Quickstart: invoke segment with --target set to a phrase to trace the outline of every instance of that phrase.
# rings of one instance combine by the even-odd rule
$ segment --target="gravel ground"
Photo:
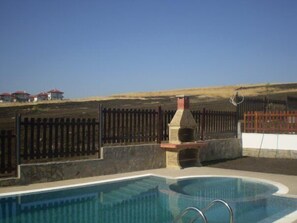
[[[206,162],[203,163],[203,166],[213,167],[227,169],[242,170],[247,171],[258,172],[269,173],[289,175],[293,175],[297,176],[297,160],[291,159],[286,159],[266,158],[243,157],[241,158],[230,160],[225,160]]]

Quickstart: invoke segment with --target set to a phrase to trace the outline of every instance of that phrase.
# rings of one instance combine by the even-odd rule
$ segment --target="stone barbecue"
[[[197,125],[194,119],[190,110],[189,109],[189,97],[183,96],[177,96],[177,110],[174,116],[169,125],[169,143],[177,144],[181,144],[187,142],[194,142],[195,138]]]
[[[206,144],[203,141],[197,142],[197,124],[189,108],[189,96],[179,95],[177,98],[177,110],[174,116],[169,125],[169,141],[165,143],[161,143],[161,148],[165,149],[166,153],[166,166],[169,167],[181,168],[191,166],[200,166],[199,155],[199,149],[203,147]]]

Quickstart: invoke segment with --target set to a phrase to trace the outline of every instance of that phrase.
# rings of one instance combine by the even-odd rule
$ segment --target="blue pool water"
[[[97,223],[167,223],[172,222],[177,215],[188,206],[194,206],[202,209],[208,205],[211,200],[216,199],[223,199],[228,202],[234,212],[235,218],[235,222],[239,223],[262,222],[272,222],[292,212],[297,210],[297,200],[271,195],[279,189],[274,186],[264,183],[256,183],[252,181],[238,178],[206,177],[193,178],[180,180],[167,179],[153,176],[152,176],[99,184],[90,186],[78,187],[45,192],[26,194],[15,196],[0,197],[0,223]],[[221,205],[217,205],[205,213],[210,222],[228,222],[228,212],[225,207]],[[187,216],[179,222],[188,222]]]

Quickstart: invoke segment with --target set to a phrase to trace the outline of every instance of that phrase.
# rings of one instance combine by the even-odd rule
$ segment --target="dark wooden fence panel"
[[[287,109],[287,101],[285,100],[268,99],[267,99],[266,112],[282,111],[286,111]]]
[[[168,126],[172,119],[175,113],[175,111],[173,110],[164,110],[162,116],[163,116],[162,123],[162,141],[168,141],[169,139],[169,126]]]
[[[158,121],[157,117],[158,115],[158,111],[150,109],[146,109],[142,110],[138,109],[121,109],[103,108],[102,113],[103,119],[102,140],[103,144],[112,144],[135,143],[151,142],[157,140],[157,128]]]
[[[251,112],[245,113],[244,118],[244,132],[251,133],[267,133],[290,134],[297,134],[297,111],[279,112],[281,111],[277,112]]]
[[[250,111],[266,111],[267,101],[267,99],[265,98],[253,98],[245,97],[243,103],[242,103],[238,105],[237,104],[237,108],[238,118],[242,120],[244,117],[244,113]]]
[[[1,130],[0,133],[0,176],[10,176],[15,174],[16,170],[16,163],[15,144],[15,136],[11,130]]]
[[[201,111],[192,111],[192,114],[197,124],[197,140],[201,140],[208,139],[236,137],[237,135],[237,116],[236,112],[229,112],[213,111],[204,109]],[[164,111],[163,118],[163,125],[164,131],[163,140],[168,140],[168,125],[173,117],[176,111],[172,110],[170,111]]]
[[[168,125],[172,119],[176,111],[174,110],[165,110],[157,109],[159,110],[120,109],[105,108],[102,110],[103,118],[103,128],[102,132],[103,138],[102,137],[103,144],[116,144],[131,143],[156,142],[167,141],[169,138],[169,129]],[[209,111],[204,109],[203,111],[192,111],[193,116],[197,124],[197,128],[198,140],[229,137],[236,137],[237,133],[237,116],[236,112],[231,112]]]
[[[237,116],[236,112],[220,111],[213,111],[203,110],[203,112],[199,115],[201,116],[200,131],[200,139],[212,139],[223,138],[236,137],[237,135]]]
[[[243,102],[238,105],[237,106],[238,119],[243,120],[244,116],[244,113],[249,112],[253,112],[258,111],[262,112],[275,111],[283,111],[287,110],[288,104],[286,100],[282,100],[268,99],[267,97],[261,98],[249,97],[245,97]]]
[[[287,104],[288,110],[297,110],[297,97],[288,96],[287,99]]]
[[[31,160],[50,159],[69,157],[85,156],[94,155],[98,152],[98,142],[99,122],[94,119],[54,118],[45,119],[36,118],[21,118],[20,123],[20,156],[23,161]]]
[[[157,110],[121,109],[104,108],[102,111],[103,117],[103,128],[102,132],[103,138],[103,144],[113,144],[155,142],[167,141],[169,138],[169,129],[168,125],[172,119],[176,111],[174,110],[161,110],[160,108]],[[193,116],[197,124],[197,128],[198,140],[229,137],[236,137],[237,133],[237,116],[236,112],[208,111],[204,109],[203,111],[192,111]]]

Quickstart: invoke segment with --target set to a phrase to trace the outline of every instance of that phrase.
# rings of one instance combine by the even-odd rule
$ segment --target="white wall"
[[[243,148],[256,149],[267,149],[288,150],[293,150],[297,151],[297,135],[295,134],[272,134],[252,133],[242,133],[242,144]]]

